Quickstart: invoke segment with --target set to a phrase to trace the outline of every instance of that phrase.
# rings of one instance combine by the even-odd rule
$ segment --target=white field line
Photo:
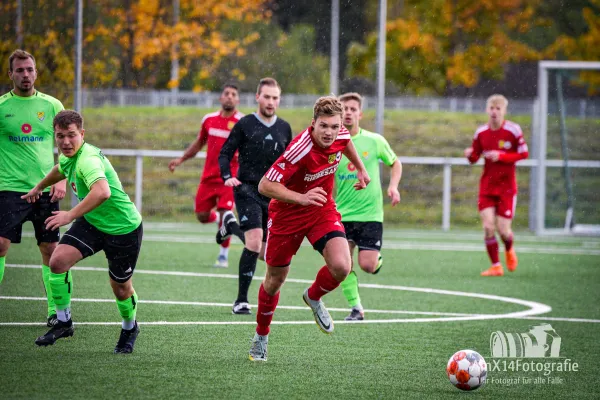
[[[385,240],[383,249],[402,250],[429,251],[448,251],[471,252],[480,252],[484,251],[484,244],[479,244],[456,242],[436,242],[432,243],[412,242],[405,242]],[[518,245],[516,248],[518,252],[529,254],[579,255],[600,256],[600,249],[594,249],[586,247],[573,248],[554,246],[522,246]],[[215,244],[214,237],[198,236],[157,235],[155,234],[145,234],[143,240],[147,242],[180,243]],[[311,245],[307,241],[303,241],[302,246],[306,247]],[[23,234],[23,236],[33,236],[32,232],[31,234]]]

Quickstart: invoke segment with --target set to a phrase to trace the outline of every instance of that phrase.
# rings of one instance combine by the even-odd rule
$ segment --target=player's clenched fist
[[[464,156],[467,158],[471,157],[471,156],[473,152],[473,148],[471,147],[469,147],[464,150]]]
[[[300,204],[304,206],[314,205],[317,206],[323,206],[327,201],[327,192],[321,187],[311,189],[307,192],[301,197]]]

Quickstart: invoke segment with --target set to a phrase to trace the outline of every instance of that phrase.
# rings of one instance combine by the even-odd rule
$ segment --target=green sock
[[[361,305],[360,295],[358,289],[358,279],[355,272],[351,271],[349,275],[346,278],[341,284],[343,293],[351,307],[356,307]]]
[[[123,320],[122,327],[123,329],[130,330],[134,328],[135,324],[137,308],[138,297],[134,290],[133,295],[127,299],[123,300],[116,299],[117,306],[120,314]]]
[[[0,283],[2,282],[4,274],[5,266],[5,256],[0,256]]]
[[[72,275],[70,271],[64,273],[58,274],[51,272],[49,281],[52,295],[56,308],[58,319],[64,322],[70,320],[70,305],[72,289]]]
[[[49,266],[42,265],[42,276],[45,289],[47,298],[48,308],[48,318],[52,315],[56,314],[56,306],[54,301],[52,297],[52,293],[50,283],[50,277],[51,271]]]

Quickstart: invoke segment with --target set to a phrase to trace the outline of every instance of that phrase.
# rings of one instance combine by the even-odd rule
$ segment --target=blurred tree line
[[[93,88],[142,88],[194,90],[218,90],[223,83],[236,80],[245,91],[254,91],[258,78],[269,75],[279,79],[286,93],[327,93],[329,86],[329,68],[331,0],[180,0],[179,22],[174,23],[173,0],[84,0],[83,69],[83,86]],[[472,88],[485,79],[504,79],[507,66],[540,59],[600,60],[600,0],[388,0],[387,74],[389,94],[447,94],[458,88]],[[65,0],[21,0],[23,42],[21,47],[31,52],[38,60],[39,88],[66,100],[73,85],[74,67],[74,2]],[[355,89],[368,93],[374,90],[376,60],[378,0],[340,0],[340,65],[342,90]],[[16,22],[17,1],[0,4],[0,61],[6,69],[9,54],[17,47]],[[597,72],[582,76],[594,91],[600,86]],[[180,62],[178,79],[171,79],[171,62],[175,56]],[[11,88],[8,78],[4,75],[2,89]]]

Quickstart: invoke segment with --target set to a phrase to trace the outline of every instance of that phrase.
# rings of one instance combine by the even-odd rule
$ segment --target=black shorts
[[[59,206],[58,202],[50,202],[51,197],[48,192],[43,193],[39,199],[34,203],[30,203],[20,198],[27,193],[8,191],[0,191],[0,236],[10,240],[13,243],[21,243],[22,227],[24,222],[29,221],[33,224],[38,245],[43,242],[48,243],[54,243],[59,241],[60,237],[59,230],[52,231],[45,228],[45,220],[52,215],[52,211],[59,211]]]
[[[143,228],[141,222],[138,228],[129,233],[121,235],[111,235],[102,232],[89,223],[83,216],[76,220],[68,231],[62,237],[60,244],[66,244],[75,247],[80,251],[84,258],[88,257],[102,250],[104,250],[109,266],[109,274],[112,279],[119,283],[124,283],[130,279],[136,266],[142,242]]]
[[[234,198],[238,215],[240,227],[243,232],[257,228],[263,229],[263,242],[266,242],[267,232],[268,209],[270,198],[262,195],[258,192],[258,185],[244,183],[234,188]]]
[[[372,250],[379,251],[381,250],[382,242],[383,226],[381,222],[346,222],[342,221],[346,232],[347,240],[355,243],[358,247],[359,251],[366,250]]]

